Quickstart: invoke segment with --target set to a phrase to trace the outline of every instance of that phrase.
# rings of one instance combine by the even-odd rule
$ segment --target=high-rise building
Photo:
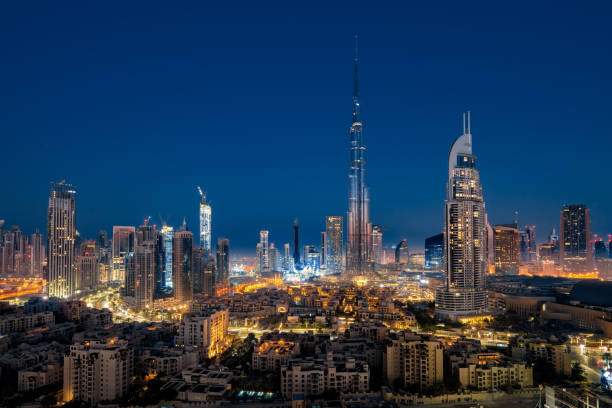
[[[295,267],[298,267],[300,264],[300,257],[299,236],[299,230],[298,219],[296,218],[294,222],[293,231],[293,246],[294,250],[293,255],[293,262]]]
[[[269,259],[269,231],[264,230],[260,231],[259,254],[259,264],[260,266],[258,272],[261,273],[265,273],[269,272],[270,268]]]
[[[35,233],[32,234],[31,239],[31,260],[30,265],[31,269],[30,276],[39,278],[43,276],[43,267],[45,255],[45,248],[43,239],[43,235],[37,229]]]
[[[376,264],[382,264],[384,256],[383,245],[383,227],[376,225],[372,225],[372,249],[373,259]]]
[[[113,259],[112,263],[113,275],[113,280],[125,280],[125,258],[127,254],[134,252],[136,240],[135,235],[135,227],[131,226],[113,226],[112,249],[112,255]]]
[[[210,254],[211,250],[211,207],[206,201],[206,196],[198,186],[198,190],[201,196],[201,200],[199,209],[200,231],[200,246],[206,249]]]
[[[49,295],[60,298],[70,296],[75,293],[77,286],[75,271],[75,237],[76,233],[75,220],[76,191],[74,187],[63,182],[57,183],[51,183],[47,219],[47,252],[49,281],[48,290]]]
[[[536,241],[535,230],[535,226],[525,226],[524,230],[519,232],[519,241],[520,263],[526,263],[538,260],[537,259],[537,246]]]
[[[466,128],[465,113],[463,124],[463,134],[456,139],[452,146],[449,154],[448,171],[447,198],[445,206],[445,266],[446,280],[445,285],[436,291],[436,314],[441,317],[455,320],[463,316],[478,315],[486,312],[487,302],[486,284],[487,260],[487,222],[478,169],[476,167],[476,158],[472,153],[472,137],[470,127],[470,116],[468,111]]]
[[[319,271],[321,262],[320,259],[320,253],[316,249],[315,245],[308,245],[304,247],[304,265],[309,268],[313,271]]]
[[[161,232],[163,244],[163,279],[165,288],[170,289],[173,287],[173,248],[174,230],[172,226],[163,225]]]
[[[215,291],[215,281],[214,277],[216,272],[216,257],[203,247],[196,247],[193,251],[194,255],[193,280],[193,293],[198,294],[202,293],[211,296]]]
[[[193,233],[187,230],[185,220],[182,227],[174,234],[173,245],[173,264],[172,268],[173,274],[173,283],[174,297],[179,301],[191,301],[193,298]]]
[[[327,252],[326,256],[327,270],[327,274],[341,274],[343,269],[343,216],[326,216],[326,226]]]
[[[590,211],[585,204],[575,204],[573,205],[566,205],[561,212],[560,219],[560,252],[561,258],[564,262],[573,261],[584,261],[589,262],[592,258],[592,248],[590,218]]]
[[[95,406],[102,401],[110,401],[120,398],[127,393],[132,380],[133,372],[133,351],[129,346],[127,340],[120,340],[116,338],[112,338],[106,341],[88,341],[70,346],[70,351],[64,358],[63,387],[63,396],[64,402],[75,400],[86,402],[91,406]]]
[[[287,272],[291,271],[293,263],[293,259],[291,255],[290,243],[285,243],[283,249],[283,262],[282,266],[283,272]]]
[[[396,269],[401,270],[406,266],[407,266],[410,260],[410,255],[409,250],[406,239],[401,240],[396,246],[395,251],[395,261]]]
[[[441,233],[425,239],[425,268],[432,270],[437,270],[441,269],[443,265],[444,249],[444,235],[445,234]]]
[[[112,279],[112,258],[111,243],[108,238],[108,234],[105,230],[101,230],[98,234],[98,241],[97,246],[98,250],[99,270],[100,275],[99,280],[102,282],[110,282]]]
[[[352,123],[350,129],[350,159],[351,163],[349,177],[349,203],[347,217],[348,230],[347,235],[347,252],[345,278],[350,280],[357,276],[369,276],[372,272],[372,225],[369,218],[369,189],[366,185],[365,153],[366,149],[364,145],[360,101],[358,70],[357,36],[355,36],[356,44],[354,63],[354,77]]]
[[[495,273],[506,275],[518,275],[519,267],[519,231],[517,228],[516,224],[503,224],[494,226],[494,251]]]
[[[269,271],[275,273],[280,271],[281,269],[281,258],[279,249],[275,247],[274,243],[270,243],[269,250]]]
[[[229,283],[230,263],[229,258],[230,250],[229,243],[229,239],[225,238],[218,238],[217,244],[216,257],[216,269],[217,271],[216,282],[222,285],[226,285]]]
[[[136,246],[134,254],[134,293],[135,303],[138,308],[152,308],[153,304],[155,288],[156,258],[156,252],[155,241],[150,240]]]
[[[77,287],[81,290],[86,290],[95,288],[99,282],[99,263],[97,253],[97,241],[93,240],[87,240],[82,244],[77,257],[76,258],[76,269]]]
[[[594,242],[594,259],[598,260],[607,258],[608,256],[606,245],[603,240],[603,239],[600,238]]]
[[[327,249],[327,242],[326,231],[322,231],[321,234],[321,267],[325,268],[326,270]]]

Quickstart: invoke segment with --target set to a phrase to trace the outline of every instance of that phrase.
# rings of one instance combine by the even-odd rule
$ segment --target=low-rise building
[[[57,361],[45,363],[21,370],[18,373],[18,390],[21,392],[29,392],[45,386],[60,383],[62,380],[63,371],[61,362]]]
[[[256,345],[255,349],[252,355],[252,368],[257,371],[270,371],[279,372],[280,368],[288,363],[289,360],[299,354],[300,350],[300,344],[297,342],[281,340],[270,340],[268,341],[263,341]]]
[[[188,368],[196,366],[199,360],[199,354],[196,350],[187,348],[171,348],[166,347],[162,348],[149,348],[142,350],[137,359],[144,368],[147,375],[155,375],[159,376],[174,375]]]
[[[486,365],[471,364],[464,366],[458,368],[458,375],[460,383],[465,387],[471,386],[479,390],[483,390],[498,389],[503,386],[512,385],[518,385],[522,387],[529,387],[533,386],[533,376],[532,367],[528,366],[523,363],[509,363],[507,364],[484,364]]]
[[[0,334],[7,334],[26,331],[36,327],[47,326],[53,326],[55,322],[55,318],[53,313],[49,311],[30,314],[9,314],[0,316]]]
[[[202,349],[207,357],[213,357],[221,353],[227,348],[228,338],[228,320],[229,316],[227,308],[220,307],[219,308],[209,309],[194,313],[189,313],[183,314],[182,320],[175,341],[176,346],[196,346]]]

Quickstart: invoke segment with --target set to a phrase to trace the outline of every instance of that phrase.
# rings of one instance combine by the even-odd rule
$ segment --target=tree
[[[586,380],[586,376],[584,374],[584,370],[582,366],[577,362],[573,364],[570,377],[570,380],[574,382],[583,382]]]

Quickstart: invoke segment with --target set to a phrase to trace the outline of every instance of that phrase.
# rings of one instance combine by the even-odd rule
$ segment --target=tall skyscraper
[[[127,254],[134,252],[135,246],[135,227],[131,226],[113,226],[112,248],[113,266],[112,264],[113,274],[113,280],[125,280],[125,258]]]
[[[229,239],[225,238],[218,238],[217,245],[216,255],[216,259],[217,273],[216,282],[222,285],[227,285],[229,282],[230,264],[229,260],[230,252]]]
[[[291,251],[289,242],[284,244],[283,253],[283,262],[282,266],[283,272],[287,272],[291,270],[292,268],[293,262],[293,258],[291,255]]]
[[[520,262],[525,263],[535,261],[537,260],[537,249],[535,232],[535,226],[526,226],[523,230],[519,232],[519,242]]]
[[[77,285],[78,289],[86,290],[95,288],[99,282],[99,263],[97,253],[97,240],[87,240],[82,244],[77,257],[76,258],[76,269]]]
[[[443,265],[444,249],[444,235],[445,234],[441,233],[425,239],[425,269],[437,270],[441,269]]]
[[[299,236],[299,230],[298,219],[296,218],[294,222],[293,231],[293,249],[294,247],[293,258],[294,266],[297,268],[300,264],[300,257]]]
[[[269,236],[269,231],[264,230],[260,232],[260,239],[259,263],[260,267],[258,273],[265,273],[269,272],[270,267],[269,260],[269,244],[268,240]]]
[[[137,246],[134,255],[135,260],[134,281],[135,281],[134,292],[135,303],[138,308],[152,308],[153,304],[155,287],[156,257],[155,241],[149,240]]]
[[[369,190],[366,184],[366,170],[365,147],[363,137],[363,130],[360,106],[360,97],[358,71],[358,57],[357,36],[355,36],[354,85],[352,119],[350,130],[350,159],[351,163],[349,177],[349,203],[347,217],[348,230],[347,237],[347,255],[345,275],[346,279],[351,279],[358,276],[370,276],[372,271],[372,225],[369,219]]]
[[[199,209],[200,231],[200,246],[206,249],[210,254],[211,250],[211,207],[206,201],[206,194],[203,193],[200,187],[197,188],[201,196],[201,200]]]
[[[49,277],[48,290],[49,296],[60,297],[65,297],[73,295],[78,287],[75,274],[75,238],[76,232],[75,221],[76,199],[75,201],[76,192],[74,187],[63,182],[57,183],[51,183],[47,219],[47,252]]]
[[[173,250],[174,228],[170,226],[163,225],[161,232],[163,244],[163,258],[164,262],[163,271],[163,279],[165,288],[170,289],[173,287]]]
[[[327,242],[326,231],[322,231],[324,232],[321,232],[321,267],[326,269],[327,255]]]
[[[180,301],[189,301],[193,299],[193,232],[186,230],[186,223],[184,222],[182,227],[174,234],[173,245],[173,281],[174,297]]]
[[[395,251],[395,263],[397,270],[403,270],[407,266],[410,260],[410,256],[409,249],[406,239],[401,240],[396,246]]]
[[[456,139],[452,146],[449,154],[448,171],[447,198],[445,208],[445,265],[446,279],[445,286],[436,291],[436,314],[441,317],[455,320],[463,316],[477,315],[486,312],[487,303],[486,282],[487,260],[487,223],[481,185],[476,164],[476,158],[472,153],[472,137],[470,127],[470,117],[468,111],[467,120],[467,127],[464,113],[463,134]]]
[[[315,245],[306,245],[304,248],[304,265],[309,268],[313,271],[318,272],[320,268],[320,253],[316,249]]]
[[[326,256],[327,270],[328,274],[342,274],[343,264],[343,216],[326,216],[326,226],[327,252]]]
[[[383,227],[378,225],[372,225],[372,252],[373,260],[375,264],[382,264],[384,259],[383,242]]]
[[[35,233],[32,234],[31,239],[31,260],[30,264],[31,268],[31,273],[29,274],[33,277],[43,277],[43,267],[45,255],[45,248],[43,239],[43,235],[37,229]]]
[[[280,272],[281,266],[281,260],[280,251],[279,249],[275,247],[274,243],[270,243],[268,257],[269,268],[269,272],[274,272],[272,273]]]
[[[100,276],[99,279],[102,282],[110,282],[112,279],[112,256],[111,243],[105,230],[101,230],[98,234],[98,240],[97,247],[98,251],[99,269]]]
[[[495,273],[505,275],[518,275],[519,269],[519,231],[517,228],[516,224],[506,224],[504,225],[496,225],[494,228],[494,251]]]
[[[583,204],[576,204],[572,205],[566,205],[561,212],[560,219],[560,253],[562,260],[566,263],[572,261],[583,262],[592,260],[592,248],[590,218],[590,210]]]

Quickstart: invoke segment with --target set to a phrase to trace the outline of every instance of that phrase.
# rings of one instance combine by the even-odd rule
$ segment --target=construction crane
[[[144,221],[144,224],[147,225],[148,225],[149,221],[150,223],[151,217],[152,216],[148,216]]]
[[[197,186],[197,189],[201,197],[205,196],[204,195],[200,187],[201,186]]]

